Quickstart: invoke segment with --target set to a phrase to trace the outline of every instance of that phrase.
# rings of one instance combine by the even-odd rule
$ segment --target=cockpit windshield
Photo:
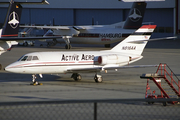
[[[23,56],[17,61],[26,61],[39,60],[38,56]]]
[[[28,57],[29,56],[25,56],[20,60],[22,61],[26,61],[26,60]]]

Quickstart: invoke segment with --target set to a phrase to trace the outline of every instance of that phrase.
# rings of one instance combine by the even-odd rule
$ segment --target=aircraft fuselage
[[[95,26],[88,27],[90,26],[82,26],[87,29],[83,30],[79,30],[79,34],[74,34],[72,38],[70,38],[70,43],[77,44],[109,44],[121,41],[128,36],[134,32],[136,30],[130,29],[114,28],[101,26],[93,27]],[[61,30],[53,30],[54,34],[54,35],[58,35],[58,36],[63,34]],[[57,42],[60,43],[64,43],[64,39],[57,39]],[[48,43],[48,40],[47,41]]]

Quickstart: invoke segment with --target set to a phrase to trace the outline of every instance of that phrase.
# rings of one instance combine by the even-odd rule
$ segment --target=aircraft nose
[[[9,71],[8,66],[4,68],[5,71]]]
[[[4,70],[8,72],[17,73],[19,72],[19,63],[15,62],[5,67]]]
[[[12,65],[9,65],[5,67],[4,70],[8,72],[13,72],[13,70]]]

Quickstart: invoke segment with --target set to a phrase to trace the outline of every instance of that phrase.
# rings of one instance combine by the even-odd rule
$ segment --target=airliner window
[[[37,56],[33,56],[33,59],[31,60],[39,60]]]
[[[28,56],[27,61],[31,61],[32,57],[33,56]]]
[[[26,60],[28,57],[29,56],[25,56],[20,60],[22,61],[26,61]]]

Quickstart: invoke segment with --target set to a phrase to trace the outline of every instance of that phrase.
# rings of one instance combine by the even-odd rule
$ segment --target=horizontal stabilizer
[[[170,37],[162,38],[148,39],[140,40],[130,41],[127,43],[140,43],[146,41],[152,41],[163,40],[167,40],[176,39],[178,37],[174,36],[176,37]]]

